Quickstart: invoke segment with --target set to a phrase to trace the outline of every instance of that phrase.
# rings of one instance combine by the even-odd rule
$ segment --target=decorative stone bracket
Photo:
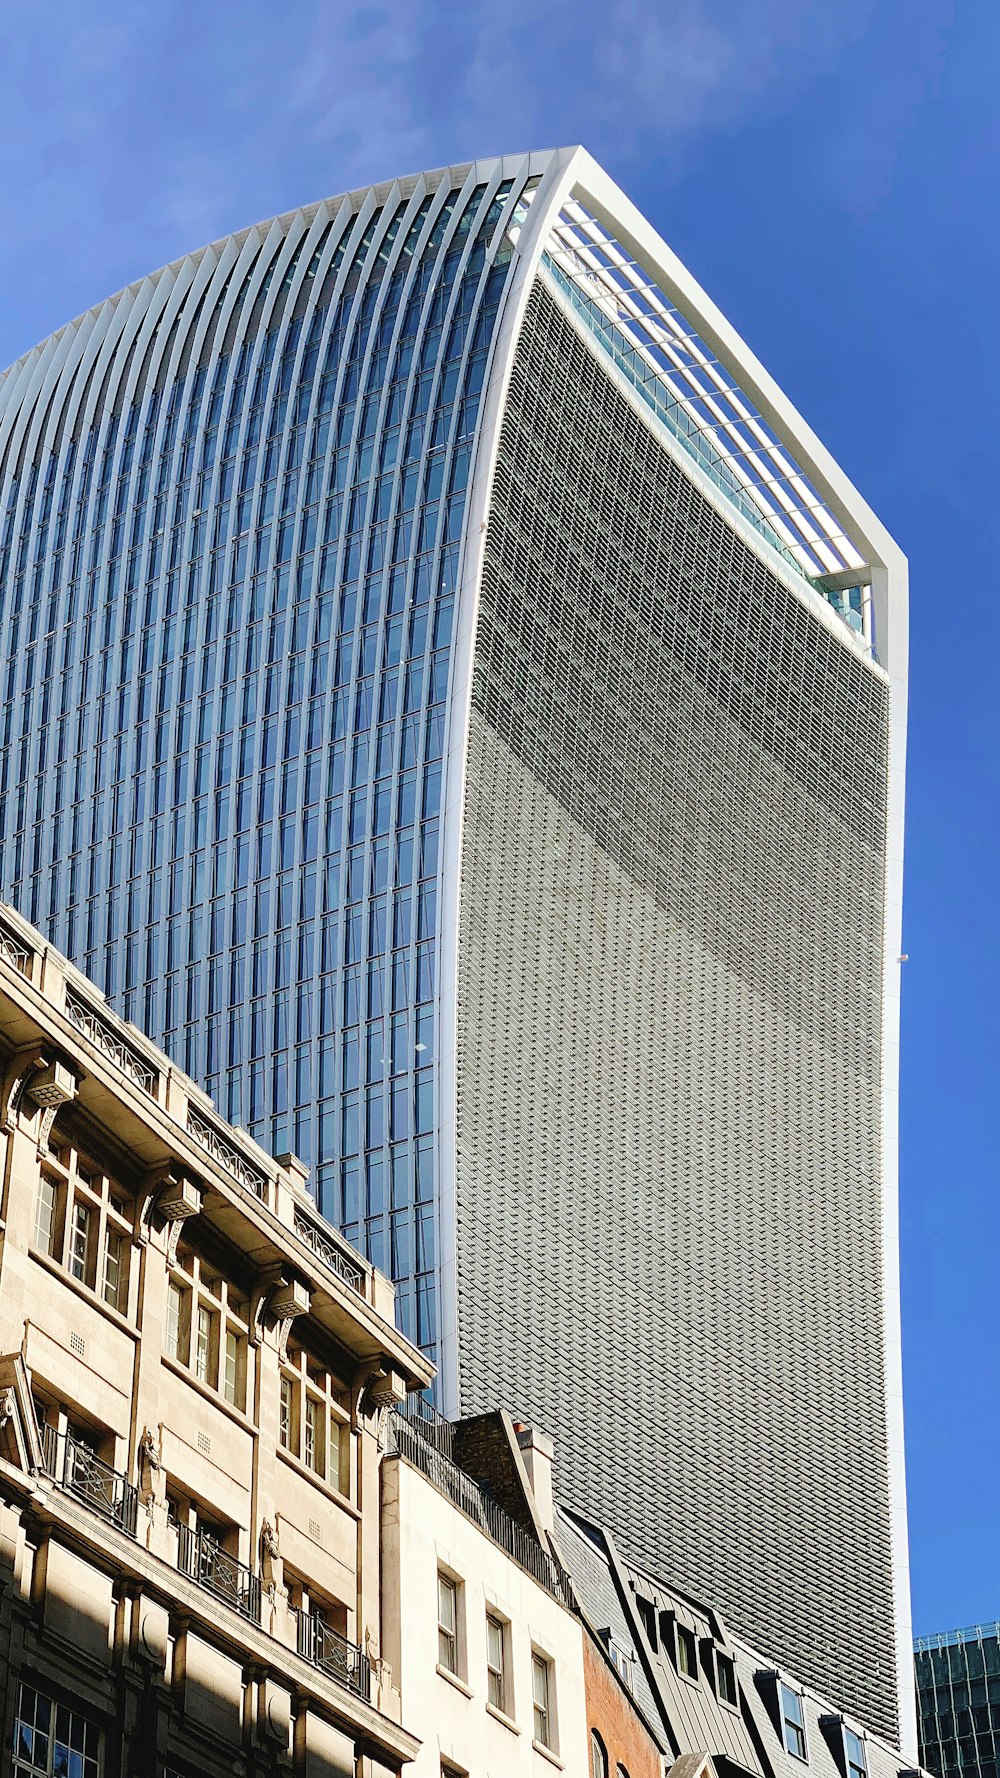
[[[307,1285],[296,1279],[281,1275],[262,1282],[254,1294],[251,1311],[252,1344],[259,1345],[263,1338],[265,1317],[269,1316],[274,1322],[279,1361],[285,1361],[290,1328],[294,1320],[308,1313],[311,1305],[311,1294]]]
[[[380,1362],[356,1386],[352,1403],[353,1413],[352,1417],[355,1423],[363,1416],[371,1416],[374,1420],[379,1450],[385,1449],[386,1432],[391,1412],[406,1400],[407,1392],[404,1378],[393,1368],[386,1368]]]
[[[76,1070],[58,1054],[40,1045],[36,1044],[16,1052],[9,1065],[3,1088],[3,1127],[9,1131],[15,1128],[17,1116],[26,1099],[44,1110],[37,1138],[40,1151],[47,1143],[55,1118],[60,1107],[76,1098],[82,1080]]]
[[[150,1239],[154,1215],[164,1224],[167,1236],[167,1265],[175,1263],[178,1242],[184,1222],[202,1211],[203,1189],[200,1183],[188,1174],[171,1172],[160,1172],[146,1188],[140,1208],[139,1221],[140,1240],[144,1243]]]

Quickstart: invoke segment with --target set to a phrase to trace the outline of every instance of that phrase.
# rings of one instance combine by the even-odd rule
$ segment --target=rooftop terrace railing
[[[224,1128],[219,1122],[189,1106],[188,1111],[188,1130],[198,1143],[233,1178],[260,1199],[266,1201],[268,1196],[268,1180],[266,1174],[251,1161],[224,1133]]]
[[[157,1070],[143,1058],[139,1051],[122,1038],[114,1022],[104,1016],[67,986],[65,994],[65,1009],[67,1018],[125,1073],[149,1095],[155,1097],[158,1080]]]
[[[0,918],[0,955],[23,975],[30,972],[31,953],[29,949],[12,929]]]
[[[390,1437],[396,1453],[422,1472],[432,1484],[485,1532],[512,1560],[562,1603],[572,1608],[574,1602],[569,1579],[555,1559],[475,1481],[452,1458],[454,1427],[425,1403],[410,1401],[392,1415]]]
[[[366,1273],[364,1267],[344,1245],[339,1244],[332,1230],[324,1232],[312,1218],[295,1207],[294,1224],[296,1232],[300,1237],[331,1271],[359,1293],[364,1294]]]

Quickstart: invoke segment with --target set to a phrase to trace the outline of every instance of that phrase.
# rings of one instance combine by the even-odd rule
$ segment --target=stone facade
[[[393,1327],[393,1287],[316,1218],[294,1157],[275,1162],[218,1117],[206,1096],[133,1028],[114,1016],[92,985],[10,910],[0,909],[0,1641],[1,1769],[27,1776],[72,1768],[87,1778],[210,1778],[395,1774],[417,1751],[380,1643],[380,1439],[387,1409],[430,1380],[430,1366]]]

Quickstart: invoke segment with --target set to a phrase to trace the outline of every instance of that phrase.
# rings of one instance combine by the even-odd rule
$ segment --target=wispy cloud
[[[627,181],[631,162],[662,157],[663,175],[688,161],[705,139],[786,104],[802,83],[839,60],[874,0],[841,0],[830,8],[802,0],[609,0],[583,22],[578,0],[471,0],[461,8],[444,0],[245,0],[165,0],[154,10],[135,0],[96,0],[81,13],[67,0],[48,0],[44,8],[0,7],[0,155],[5,171],[0,249],[0,287],[7,290],[7,323],[0,308],[0,361],[121,283],[232,228],[367,181],[480,154],[582,141]]]

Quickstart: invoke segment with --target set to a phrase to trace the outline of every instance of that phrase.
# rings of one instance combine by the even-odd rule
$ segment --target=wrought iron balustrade
[[[61,1440],[55,1427],[46,1425],[41,1428],[43,1454],[46,1471],[60,1487],[131,1537],[136,1537],[138,1519],[139,1491],[127,1476],[106,1463],[84,1442],[68,1431]]]
[[[294,1613],[296,1624],[296,1644],[298,1653],[325,1674],[367,1700],[371,1698],[371,1663],[363,1650],[326,1624],[317,1614],[297,1608]]]
[[[261,1619],[261,1582],[251,1569],[230,1555],[211,1534],[178,1524],[178,1569],[243,1616],[259,1624]]]

